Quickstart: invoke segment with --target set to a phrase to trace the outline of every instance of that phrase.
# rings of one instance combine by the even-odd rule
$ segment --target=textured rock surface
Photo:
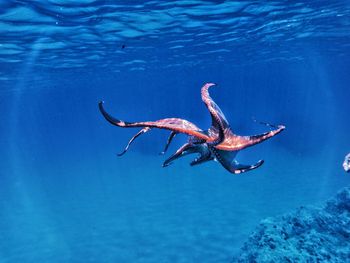
[[[279,217],[266,219],[260,224],[241,249],[238,257],[236,257],[232,262],[334,262],[350,262],[350,188],[345,188],[338,193],[334,198],[329,200],[322,208],[306,207],[302,207],[292,213]]]

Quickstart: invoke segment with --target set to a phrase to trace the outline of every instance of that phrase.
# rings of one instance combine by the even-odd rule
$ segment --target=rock
[[[345,188],[338,193],[334,198],[329,200],[322,208],[308,207],[302,207],[289,214],[273,218],[263,220],[241,249],[238,256],[232,262],[255,262],[259,263],[270,262],[338,262],[340,263],[350,262],[350,188]]]

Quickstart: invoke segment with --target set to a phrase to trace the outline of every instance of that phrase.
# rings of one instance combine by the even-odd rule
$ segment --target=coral
[[[345,188],[338,193],[335,197],[331,199],[321,208],[311,207],[302,207],[291,213],[274,218],[270,218],[263,220],[241,249],[238,257],[233,260],[233,262],[292,262],[350,262],[350,188]]]

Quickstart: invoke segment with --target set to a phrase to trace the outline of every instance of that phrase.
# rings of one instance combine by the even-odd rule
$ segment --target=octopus
[[[344,167],[345,172],[350,172],[350,153],[348,153],[345,157],[343,164],[343,169]]]
[[[105,110],[103,101],[99,101],[99,109],[106,120],[113,125],[124,128],[130,128],[137,127],[141,128],[129,141],[124,149],[118,156],[125,154],[134,140],[138,137],[154,129],[162,129],[171,131],[161,155],[165,153],[174,138],[178,134],[184,134],[188,136],[187,142],[180,147],[177,151],[164,161],[163,167],[167,167],[176,160],[184,156],[191,154],[197,154],[197,157],[189,164],[192,166],[198,165],[213,160],[219,162],[229,173],[238,174],[253,170],[261,166],[265,161],[260,160],[253,164],[241,164],[235,159],[238,152],[246,148],[260,143],[280,133],[286,128],[283,124],[277,126],[266,123],[261,123],[274,129],[257,135],[243,136],[238,135],[233,132],[225,116],[219,107],[209,95],[209,89],[217,84],[211,83],[206,83],[201,89],[201,97],[211,117],[211,125],[207,130],[203,130],[191,122],[187,120],[179,118],[166,118],[155,121],[133,122],[128,122],[117,119],[112,116]]]

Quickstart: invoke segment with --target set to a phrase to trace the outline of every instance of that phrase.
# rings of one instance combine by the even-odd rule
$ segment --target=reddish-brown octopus
[[[239,151],[262,142],[276,135],[285,129],[284,125],[275,126],[264,123],[267,125],[275,128],[275,129],[261,134],[249,136],[240,136],[233,133],[227,120],[219,107],[212,99],[209,94],[208,89],[216,84],[207,82],[201,89],[201,95],[202,99],[210,113],[212,121],[211,127],[207,130],[203,130],[199,128],[194,124],[184,119],[176,118],[167,118],[156,121],[136,122],[126,122],[115,118],[105,111],[103,106],[103,102],[99,102],[99,109],[107,121],[114,125],[125,128],[134,127],[143,127],[140,131],[131,138],[123,152],[118,155],[123,155],[128,149],[131,143],[139,136],[149,131],[153,128],[163,129],[171,131],[164,150],[162,153],[165,153],[176,134],[180,133],[188,135],[188,141],[183,145],[171,156],[163,163],[163,168],[169,165],[175,160],[185,155],[195,153],[199,154],[197,158],[190,163],[191,166],[196,165],[212,160],[216,160],[229,172],[237,174],[252,170],[262,165],[264,161],[260,160],[254,164],[250,165],[240,164],[235,158]]]

